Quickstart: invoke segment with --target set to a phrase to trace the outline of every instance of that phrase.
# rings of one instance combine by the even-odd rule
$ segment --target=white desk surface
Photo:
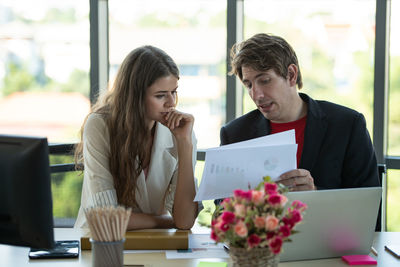
[[[0,245],[0,266],[8,267],[41,266],[69,267],[82,266],[91,266],[91,251],[80,251],[79,258],[75,259],[29,260],[28,255],[29,248],[4,245]],[[228,261],[228,266],[231,266],[231,262],[227,259],[219,259],[215,258],[205,259],[189,259],[167,260],[164,253],[153,253],[149,254],[124,254],[124,260],[125,266],[133,266],[138,267],[144,265],[144,267],[196,267],[200,261],[209,261]],[[384,250],[384,245],[391,244],[396,244],[400,245],[400,232],[375,232],[374,248],[378,251],[378,257],[371,254],[370,255],[377,259],[379,267],[400,266],[400,259],[396,258]],[[336,266],[349,266],[339,258],[306,261],[284,262],[279,264],[279,267],[309,267],[324,266],[331,267]],[[55,240],[70,240],[75,239],[79,240],[81,233],[71,228],[55,228]]]

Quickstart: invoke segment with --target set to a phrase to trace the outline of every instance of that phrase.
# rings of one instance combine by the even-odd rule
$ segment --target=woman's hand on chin
[[[167,114],[165,115],[164,120],[162,124],[169,128],[175,137],[175,138],[180,139],[184,139],[191,140],[193,126],[194,122],[194,118],[193,115],[186,113],[181,112],[176,110],[172,110]]]

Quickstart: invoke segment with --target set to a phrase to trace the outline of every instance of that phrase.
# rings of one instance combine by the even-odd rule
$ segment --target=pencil
[[[378,253],[374,247],[371,247],[371,253],[375,255],[376,256],[378,256]]]

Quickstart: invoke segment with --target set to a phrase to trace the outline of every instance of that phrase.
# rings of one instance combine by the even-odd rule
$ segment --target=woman
[[[82,142],[76,148],[75,161],[84,163],[84,178],[82,192],[81,205],[75,227],[85,227],[84,208],[96,205],[122,205],[133,208],[127,230],[149,228],[167,228],[190,229],[193,225],[199,209],[197,203],[193,202],[196,185],[194,175],[194,167],[196,160],[196,141],[193,131],[194,119],[192,115],[183,113],[176,110],[179,71],[175,63],[164,51],[152,46],[143,46],[132,51],[124,60],[119,69],[112,89],[105,94],[93,107],[91,112],[87,117],[81,131]]]

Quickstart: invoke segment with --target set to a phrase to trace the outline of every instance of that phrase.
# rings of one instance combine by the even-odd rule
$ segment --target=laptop
[[[307,204],[308,208],[305,212],[302,221],[294,228],[300,232],[290,236],[293,242],[284,242],[280,257],[280,261],[290,261],[305,260],[338,257],[345,255],[362,254],[369,254],[373,240],[382,191],[381,187],[366,187],[364,188],[338,189],[313,191],[291,192],[287,193],[288,201],[299,200]]]

